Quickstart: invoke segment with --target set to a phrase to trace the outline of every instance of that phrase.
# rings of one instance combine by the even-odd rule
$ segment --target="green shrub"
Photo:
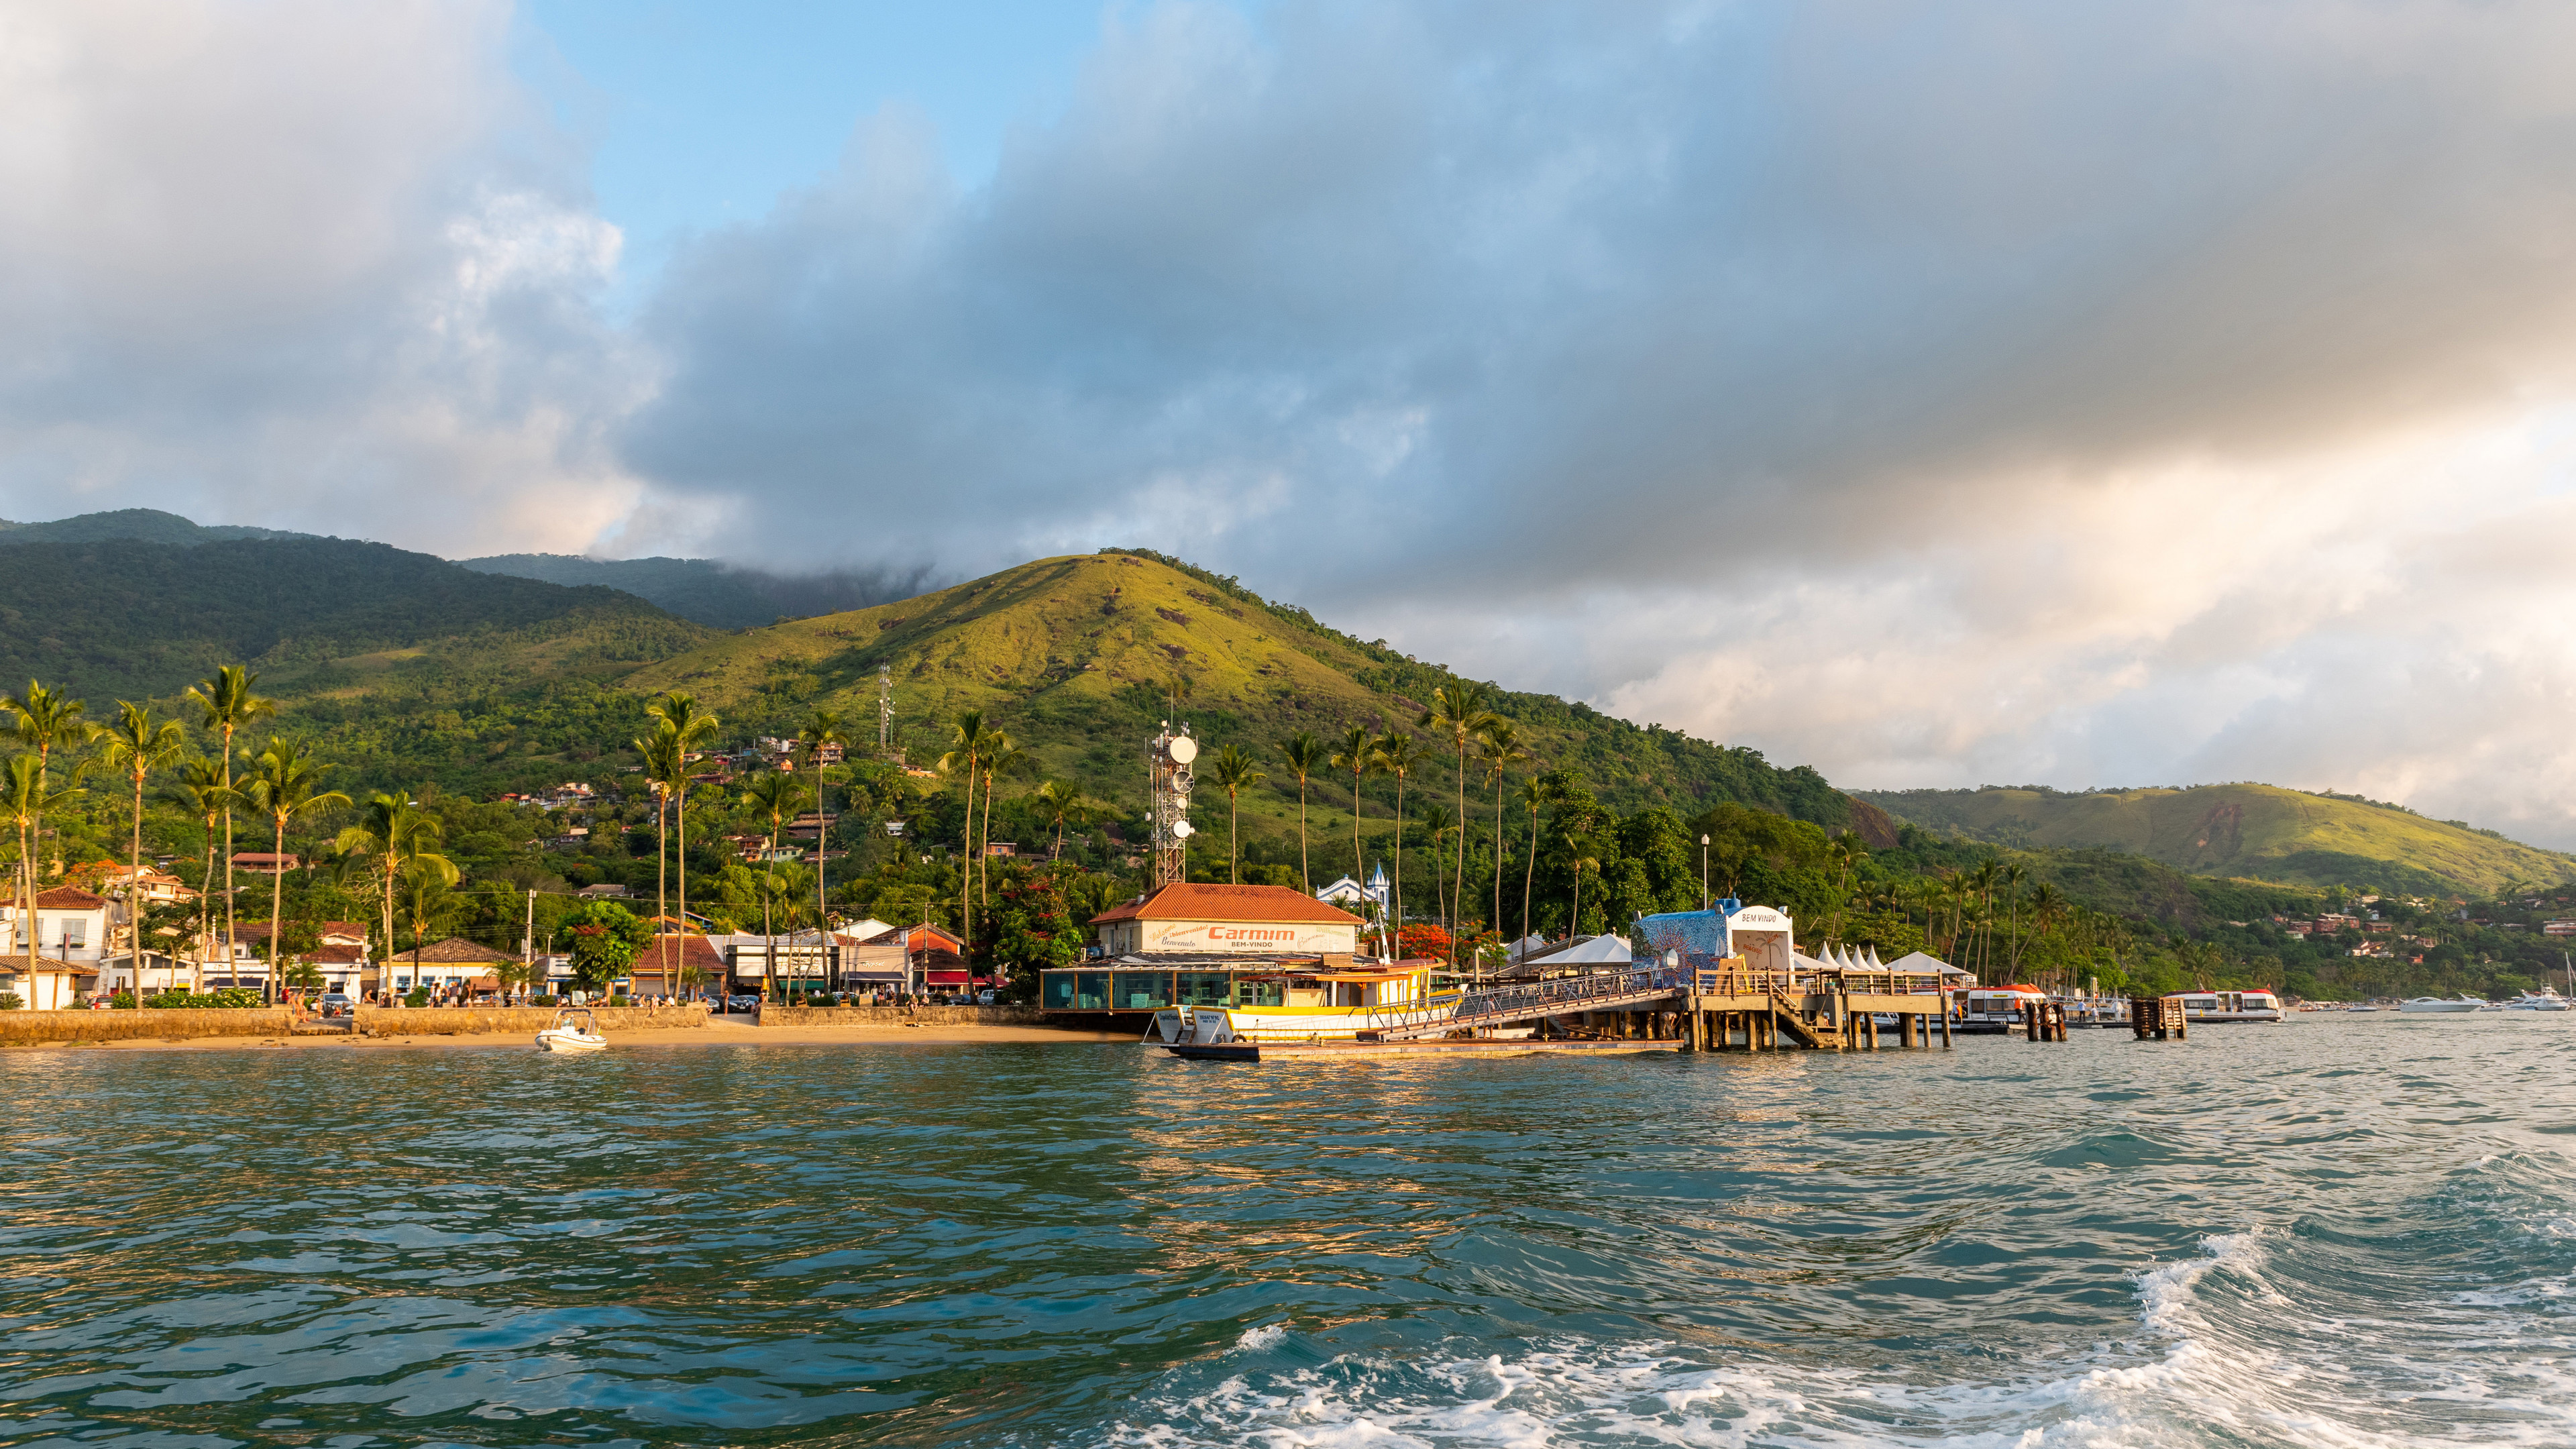
[[[14,1010],[21,1009],[24,1004],[23,999],[14,991],[0,990],[0,1010]]]
[[[145,1006],[155,1010],[229,1008],[234,1009],[253,1008],[261,1005],[260,993],[252,987],[227,987],[204,993],[194,993],[174,988],[146,1000]],[[120,1000],[116,1004],[126,1004]]]
[[[135,992],[131,988],[112,992],[109,1001],[111,1009],[136,1009],[138,1004]]]
[[[431,997],[426,987],[415,987],[404,999],[404,1004],[411,1008],[426,1008]]]

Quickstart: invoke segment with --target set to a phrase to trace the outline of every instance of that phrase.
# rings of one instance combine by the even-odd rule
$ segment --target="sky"
[[[334,4],[292,0],[0,4],[0,514],[25,520],[119,506],[373,538],[454,557],[524,551],[717,556],[782,571],[883,567],[961,578],[1044,554],[1132,544],[1170,551],[1428,659],[1819,768],[1845,788],[2268,782],[2357,793],[2576,849],[2576,584],[2576,90],[2563,83],[2576,9],[2540,4],[2282,3],[1354,3]]]

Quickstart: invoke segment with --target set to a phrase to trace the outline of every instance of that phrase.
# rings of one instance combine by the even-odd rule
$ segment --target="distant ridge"
[[[2576,857],[2535,847],[2460,822],[2430,820],[2403,808],[2346,796],[2313,794],[2258,783],[2069,793],[2036,787],[1853,792],[1903,821],[2016,848],[2104,848],[2144,856],[2192,874],[2249,878],[2312,886],[2348,885],[2398,892],[2486,895],[2510,884],[2545,885],[2576,880]]]
[[[89,513],[46,522],[0,521],[0,544],[83,543],[127,540],[184,546],[243,540],[317,539],[322,535],[238,525],[201,525],[179,515],[153,509],[137,508]]]
[[[604,560],[572,555],[532,553],[489,556],[459,561],[463,567],[484,573],[540,580],[568,586],[604,586],[628,592],[682,618],[715,628],[738,629],[768,625],[778,621],[863,608],[914,596],[930,585],[927,568],[904,573],[841,571],[808,576],[778,575],[711,560],[662,557]]]

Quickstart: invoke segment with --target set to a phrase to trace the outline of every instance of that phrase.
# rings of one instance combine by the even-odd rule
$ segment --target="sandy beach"
[[[699,1028],[664,1028],[612,1032],[610,1049],[647,1047],[868,1046],[978,1043],[983,1044],[1074,1044],[1133,1043],[1128,1035],[1035,1027],[952,1024],[873,1026],[758,1026],[726,1021]],[[43,1042],[8,1046],[6,1051],[135,1051],[296,1050],[367,1051],[430,1049],[535,1049],[528,1034],[498,1033],[372,1037],[324,1034],[271,1037],[209,1037],[180,1040],[150,1039],[104,1042]]]

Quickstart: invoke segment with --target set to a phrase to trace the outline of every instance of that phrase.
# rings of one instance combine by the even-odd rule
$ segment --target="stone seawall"
[[[532,1035],[553,1025],[557,1009],[549,1007],[451,1008],[360,1007],[355,1012],[358,1031],[378,1037],[467,1035],[503,1033]],[[629,1030],[706,1027],[708,1013],[701,1007],[691,1005],[667,1007],[590,1007],[602,1033]]]
[[[1034,1006],[870,1006],[796,1007],[772,1005],[761,1008],[761,1025],[788,1027],[850,1025],[895,1027],[914,1022],[926,1025],[1045,1026],[1049,1024],[1043,1014]]]
[[[69,1010],[0,1012],[0,1042],[47,1042],[285,1036],[293,1031],[290,1013],[284,1008],[198,1008],[165,1010]]]

